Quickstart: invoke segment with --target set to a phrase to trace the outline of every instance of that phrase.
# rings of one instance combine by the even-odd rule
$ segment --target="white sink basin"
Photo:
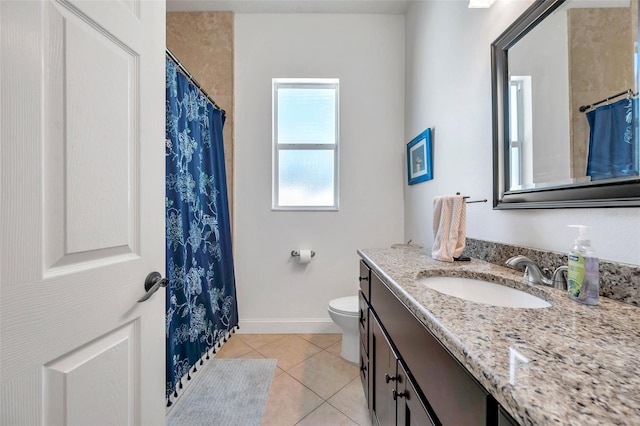
[[[478,303],[482,303],[501,307],[520,308],[543,308],[551,306],[548,302],[530,294],[513,288],[482,280],[457,277],[427,277],[419,279],[419,282],[434,290],[451,296]]]

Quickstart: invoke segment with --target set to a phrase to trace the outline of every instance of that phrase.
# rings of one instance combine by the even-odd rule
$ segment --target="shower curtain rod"
[[[214,108],[220,110],[223,115],[227,115],[226,114],[225,110],[220,107],[209,95],[202,87],[186,68],[182,64],[172,52],[166,47],[166,55],[177,65],[180,70],[200,91],[212,104]]]
[[[632,89],[628,89],[626,90],[621,92],[604,99],[589,105],[584,105],[579,108],[579,112],[584,112],[588,110],[593,107],[616,98],[623,95],[627,94],[629,97],[633,97],[637,95],[637,94],[638,93],[634,94]]]

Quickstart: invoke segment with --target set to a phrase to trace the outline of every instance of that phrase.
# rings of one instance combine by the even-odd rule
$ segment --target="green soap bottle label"
[[[569,294],[575,297],[579,296],[584,281],[585,273],[585,261],[584,257],[578,254],[572,254],[568,256],[568,290]]]

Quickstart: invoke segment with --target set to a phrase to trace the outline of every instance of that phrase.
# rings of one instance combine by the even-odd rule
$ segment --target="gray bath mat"
[[[167,417],[166,426],[238,425],[236,426],[260,425],[263,412],[276,364],[276,359],[213,359],[208,362],[193,377],[193,381],[185,392],[176,402]]]

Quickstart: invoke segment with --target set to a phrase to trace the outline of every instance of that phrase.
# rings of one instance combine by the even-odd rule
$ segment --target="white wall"
[[[489,9],[467,9],[467,2],[412,2],[406,18],[406,104],[405,139],[409,140],[426,127],[434,127],[434,180],[405,188],[405,236],[430,247],[433,241],[431,225],[433,196],[458,192],[476,198],[487,198],[490,202],[467,205],[467,236],[479,239],[557,251],[568,251],[575,236],[565,225],[578,223],[591,226],[590,234],[594,246],[601,258],[640,265],[640,208],[570,209],[516,211],[492,211],[492,158],[490,44],[530,3],[499,0]]]
[[[569,144],[570,136],[569,127],[570,119],[569,110],[570,106],[569,91],[567,10],[558,10],[546,18],[544,23],[534,29],[509,50],[509,75],[530,76],[533,95],[532,104],[532,127],[533,144],[524,151],[531,151],[533,167],[532,182],[525,179],[524,184],[541,183],[567,183],[571,175],[570,150]]]
[[[402,197],[404,149],[404,15],[359,15],[237,14],[235,22],[235,116],[236,120],[235,173],[236,184],[235,261],[241,332],[311,332],[338,331],[329,318],[326,310],[329,299],[358,293],[358,248],[388,246],[403,240],[403,202]],[[275,77],[336,77],[340,79],[340,210],[336,212],[271,212],[271,79]],[[310,264],[303,267],[290,257],[291,249],[312,248],[317,254]]]

